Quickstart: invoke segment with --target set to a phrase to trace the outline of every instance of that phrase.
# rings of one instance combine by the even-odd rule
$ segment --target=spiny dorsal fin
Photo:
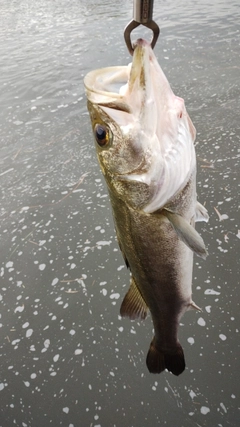
[[[203,240],[199,234],[181,215],[177,214],[166,209],[165,208],[162,212],[168,219],[178,235],[181,240],[194,252],[199,256],[205,259],[208,254]]]
[[[132,276],[130,283],[130,287],[127,293],[124,298],[120,309],[120,313],[122,317],[128,317],[132,320],[136,319],[140,319],[142,320],[146,318],[148,308],[143,298],[138,289],[133,277]]]

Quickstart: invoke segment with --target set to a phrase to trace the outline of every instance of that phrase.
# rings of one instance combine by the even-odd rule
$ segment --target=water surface
[[[150,317],[144,323],[130,321],[119,316],[120,303],[129,285],[129,277],[116,241],[106,187],[97,163],[84,92],[83,79],[87,72],[95,68],[129,63],[131,59],[123,40],[123,29],[132,17],[132,1],[20,1],[1,0],[0,51],[1,64],[0,85],[1,106],[0,125],[1,237],[0,342],[1,365],[0,386],[0,426],[5,427],[14,425],[26,427],[55,426],[135,427],[144,426],[238,426],[240,417],[239,408],[239,249],[240,244],[239,183],[240,154],[239,101],[240,40],[239,35],[240,6],[235,0],[154,2],[154,17],[161,29],[161,35],[154,51],[176,94],[185,98],[188,111],[197,130],[198,198],[209,209],[210,224],[199,224],[198,228],[208,247],[209,256],[205,262],[195,257],[193,280],[193,299],[203,309],[202,313],[188,312],[182,319],[179,336],[185,351],[187,370],[178,378],[167,372],[156,376],[148,373],[144,360],[153,334]],[[138,28],[136,37],[150,35],[142,28]]]

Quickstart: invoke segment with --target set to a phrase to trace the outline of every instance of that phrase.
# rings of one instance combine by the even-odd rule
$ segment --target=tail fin
[[[183,350],[179,342],[175,351],[170,353],[168,352],[159,351],[154,344],[154,338],[150,346],[147,356],[146,362],[148,369],[151,373],[160,373],[166,369],[172,373],[177,376],[181,374],[185,369],[185,362]]]

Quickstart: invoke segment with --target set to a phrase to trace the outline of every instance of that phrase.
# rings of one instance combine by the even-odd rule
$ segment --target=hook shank
[[[134,0],[133,7],[133,20],[141,24],[145,24],[152,20],[153,8],[153,0]]]
[[[143,25],[148,28],[152,30],[153,35],[151,43],[152,50],[156,43],[159,36],[160,30],[157,24],[152,20],[153,8],[153,0],[134,0],[133,7],[133,20],[129,22],[129,24],[125,28],[124,33],[124,37],[128,50],[132,56],[134,50],[133,45],[131,41],[131,32],[140,25]]]

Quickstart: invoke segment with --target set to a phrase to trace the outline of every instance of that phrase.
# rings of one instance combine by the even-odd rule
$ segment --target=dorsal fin
[[[141,294],[138,289],[134,279],[132,276],[130,283],[130,287],[127,293],[124,298],[120,309],[120,313],[122,317],[128,317],[132,320],[136,319],[140,319],[142,320],[146,318],[148,308]]]

